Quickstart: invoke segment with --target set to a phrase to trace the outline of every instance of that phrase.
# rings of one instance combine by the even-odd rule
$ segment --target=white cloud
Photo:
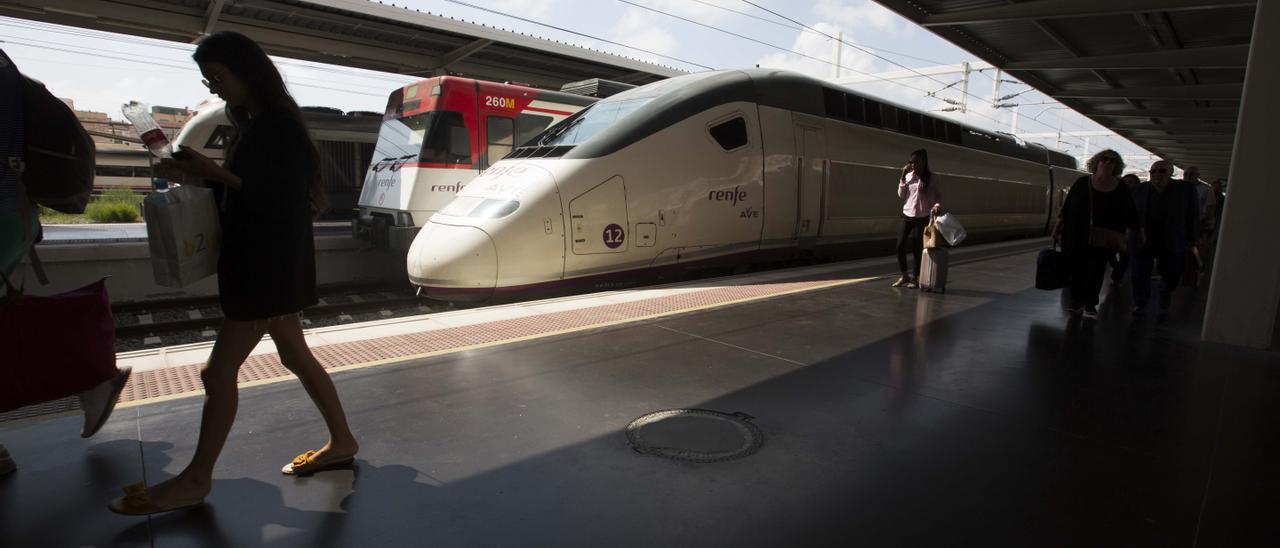
[[[814,6],[814,11],[821,19],[834,22],[836,26],[844,28],[871,28],[897,35],[905,35],[910,33],[916,28],[913,24],[880,5],[869,0],[819,0]]]
[[[663,55],[671,55],[677,51],[679,43],[675,36],[664,28],[661,15],[636,8],[628,8],[608,33],[608,39]],[[629,49],[625,55],[661,64],[670,64],[671,60]]]
[[[777,68],[790,70],[829,80],[836,76],[835,58],[836,54],[836,43],[834,39],[812,32],[799,32],[790,49],[798,53],[780,52],[767,55],[756,62],[761,68]],[[874,58],[860,51],[844,46],[841,53],[840,76],[849,76],[858,72],[872,73],[881,70]],[[835,36],[840,29],[831,23],[822,22],[812,26],[825,35]]]

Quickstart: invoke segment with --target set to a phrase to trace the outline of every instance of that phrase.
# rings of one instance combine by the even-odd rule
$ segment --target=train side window
[[[486,120],[486,149],[484,158],[482,159],[481,168],[487,168],[491,163],[496,162],[510,153],[513,145],[514,129],[514,119],[496,116],[488,116]]]
[[[883,126],[881,114],[881,110],[882,104],[876,101],[869,99],[865,99],[865,111],[866,123],[873,126],[879,127]]]
[[[933,139],[935,136],[935,119],[928,116],[922,116],[921,132],[920,135],[926,138]]]
[[[848,121],[861,123],[865,122],[863,98],[859,96],[850,94],[845,94],[846,110],[846,116]]]
[[[826,116],[840,120],[845,119],[845,94],[837,90],[823,87],[823,91],[825,110]]]
[[[210,150],[221,150],[226,148],[232,131],[232,126],[228,125],[218,125],[211,133],[203,148]]]
[[[901,130],[901,126],[899,122],[899,117],[902,111],[899,109],[890,105],[884,105],[883,127],[887,129],[898,131]]]
[[[748,137],[745,119],[741,117],[737,117],[709,128],[709,133],[724,150],[729,151],[744,147],[748,142]]]
[[[961,129],[959,125],[954,123],[946,123],[946,141],[957,144],[961,142]]]
[[[520,146],[526,144],[552,124],[553,117],[549,116],[530,114],[522,114],[517,118],[516,125],[516,136],[515,145]]]
[[[910,112],[908,118],[909,126],[906,128],[908,133],[915,135],[921,135],[921,114],[913,112]]]

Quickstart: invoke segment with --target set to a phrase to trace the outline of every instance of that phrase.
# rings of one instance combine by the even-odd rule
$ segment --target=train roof
[[[710,71],[671,78],[620,93],[603,101],[609,102],[651,97],[652,101],[592,139],[566,152],[565,158],[591,158],[611,153],[678,121],[718,105],[734,102],[749,102],[906,134],[1015,158],[1075,169],[1075,158],[1039,145],[1026,143],[1009,135],[962,124],[877,98],[870,97],[799,73],[769,69],[744,69],[725,71]]]

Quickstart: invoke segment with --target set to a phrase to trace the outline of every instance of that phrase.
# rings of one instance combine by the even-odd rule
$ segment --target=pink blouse
[[[930,216],[930,211],[934,205],[940,203],[941,196],[940,187],[940,177],[936,172],[932,173],[930,183],[922,195],[920,190],[921,182],[917,174],[913,171],[899,181],[898,196],[905,201],[902,211],[905,216],[916,218],[926,218]]]

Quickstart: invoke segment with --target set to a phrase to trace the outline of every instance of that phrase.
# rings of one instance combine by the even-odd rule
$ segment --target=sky
[[[980,61],[970,54],[869,0],[400,0],[391,4],[652,62],[691,72],[759,66],[792,70],[837,82],[872,74]],[[210,97],[191,58],[192,45],[0,17],[0,46],[26,75],[43,81],[57,96],[72,99],[80,110],[99,111],[121,120],[120,105],[131,100],[164,106],[194,107]],[[988,70],[970,73],[968,96],[963,93],[960,73],[850,84],[850,89],[990,130],[1052,136],[1025,137],[1078,157],[1111,147],[1126,155],[1131,171],[1144,170],[1153,158],[1145,150],[1117,135],[1082,137],[1068,133],[1106,129],[1004,74],[1001,78],[999,96],[1017,95],[1004,101],[1005,109],[991,106],[996,73]],[[415,79],[411,77],[275,57],[299,104],[381,112],[390,91]],[[954,110],[964,100],[967,112]]]

